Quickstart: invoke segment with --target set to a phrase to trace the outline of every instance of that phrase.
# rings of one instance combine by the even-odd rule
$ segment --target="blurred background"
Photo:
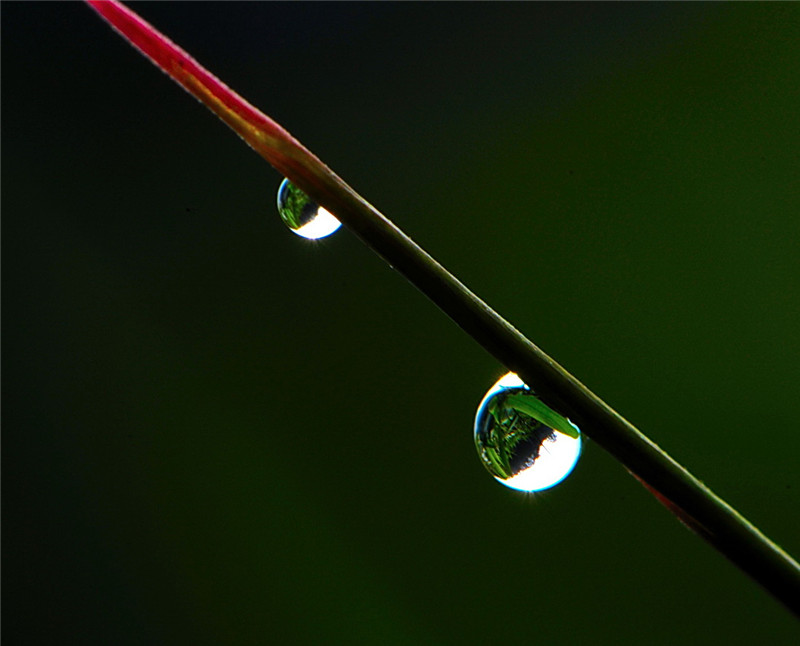
[[[498,485],[479,464],[471,438],[474,408],[504,369],[346,230],[313,244],[289,233],[273,206],[280,176],[80,3],[2,3],[2,132],[5,636],[17,644],[616,644],[797,643],[797,623],[784,608],[670,516],[627,472],[590,441],[573,475],[553,490],[527,496]],[[792,4],[420,4],[134,3],[137,10],[240,93],[275,118],[503,315],[795,556],[799,554],[800,217],[800,11]]]

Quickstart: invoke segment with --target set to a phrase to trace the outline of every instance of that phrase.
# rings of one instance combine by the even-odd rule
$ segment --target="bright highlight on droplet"
[[[531,492],[547,489],[559,483],[571,473],[581,453],[581,436],[577,427],[536,398],[515,373],[508,373],[494,384],[485,395],[477,410],[474,429],[474,440],[482,463],[499,482],[514,489]]]
[[[279,187],[277,197],[277,207],[281,218],[290,230],[299,235],[308,239],[317,239],[325,237],[335,232],[341,225],[340,221],[328,211],[320,206],[287,179],[284,179]]]

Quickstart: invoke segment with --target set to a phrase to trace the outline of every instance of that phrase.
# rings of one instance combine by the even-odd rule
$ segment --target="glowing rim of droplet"
[[[507,479],[494,476],[497,481],[510,488],[529,493],[546,490],[562,482],[574,469],[580,457],[582,446],[581,436],[574,438],[555,430],[557,442],[548,443],[559,455],[555,455],[548,449],[549,456],[540,455],[536,462],[535,467],[528,468]],[[488,400],[497,393],[508,388],[529,388],[516,373],[510,372],[502,377],[489,389],[478,408],[476,416],[476,422]],[[547,446],[543,445],[542,450],[546,450]],[[571,421],[572,426],[579,430]],[[566,463],[569,467],[564,470]]]
[[[318,239],[330,235],[340,228],[341,222],[326,209],[319,207],[317,213],[314,218],[304,225],[296,229],[290,229],[298,235],[308,239]]]
[[[495,476],[497,480],[506,486],[522,491],[531,492],[542,491],[555,486],[564,480],[575,468],[581,453],[581,437],[574,438],[555,430],[557,439],[553,442],[545,442],[540,450],[540,454],[536,461],[535,465],[518,473],[510,478],[504,480]],[[547,451],[549,455],[543,455],[541,451]]]

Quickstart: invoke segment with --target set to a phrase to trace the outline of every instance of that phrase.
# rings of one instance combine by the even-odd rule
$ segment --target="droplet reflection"
[[[494,384],[485,395],[477,410],[474,429],[474,440],[482,463],[495,478],[508,487],[527,492],[544,490],[558,484],[573,470],[581,451],[581,436],[577,427],[536,398],[515,373],[508,373]]]
[[[277,197],[277,208],[282,220],[290,230],[299,235],[308,239],[318,239],[334,233],[342,224],[328,211],[320,206],[301,190],[291,183],[288,179],[284,179],[279,187]]]

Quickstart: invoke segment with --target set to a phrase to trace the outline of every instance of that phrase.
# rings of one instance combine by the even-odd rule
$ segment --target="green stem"
[[[550,357],[517,330],[336,176],[332,176],[320,185],[297,176],[298,185],[334,214],[364,242],[427,296],[461,328],[501,363],[514,372],[553,408],[567,415],[583,432],[618,460],[684,522],[783,603],[795,614],[800,616],[800,565],[751,523]]]
[[[243,99],[137,15],[116,1],[86,0],[89,4],[148,58],[212,110],[282,174],[338,218],[365,243],[420,290],[492,356],[523,379],[549,406],[567,415],[589,437],[611,454],[684,522],[800,617],[800,565],[730,506],[500,316],[373,207],[279,125]]]

